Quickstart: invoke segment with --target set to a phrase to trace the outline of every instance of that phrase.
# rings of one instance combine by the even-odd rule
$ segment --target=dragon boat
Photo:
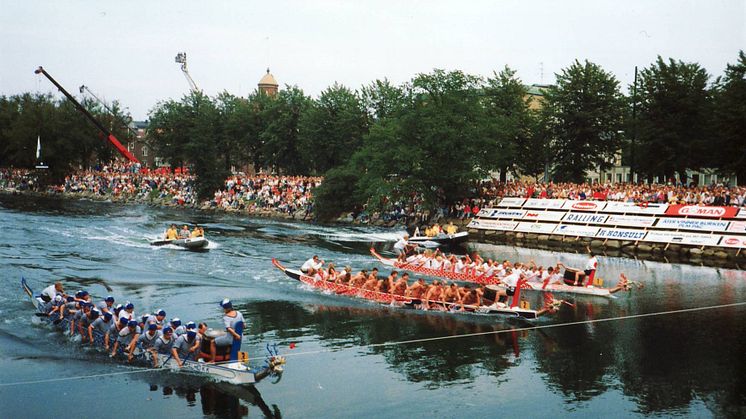
[[[350,297],[362,299],[400,308],[428,311],[435,310],[427,305],[432,305],[442,307],[442,311],[454,312],[461,311],[485,315],[497,315],[530,319],[535,319],[546,313],[552,313],[559,309],[563,301],[554,299],[551,294],[546,294],[544,300],[546,308],[539,310],[534,310],[526,307],[525,302],[520,299],[520,287],[518,287],[509,304],[496,303],[488,306],[483,305],[479,306],[467,305],[451,302],[433,301],[374,291],[326,280],[318,280],[305,274],[299,270],[285,268],[277,259],[273,258],[272,262],[275,267],[291,278],[316,289]]]
[[[423,266],[384,257],[371,248],[370,252],[378,261],[385,265],[401,270],[428,276],[437,277],[457,281],[468,282],[489,285],[497,287],[506,287],[496,275],[490,275],[480,274],[476,272],[471,273],[461,272],[457,272],[452,269],[434,269]],[[576,286],[564,284],[546,284],[539,282],[526,282],[527,289],[544,292],[551,292],[586,295],[609,298],[612,297],[611,289],[598,286]]]
[[[181,368],[175,361],[171,362],[171,355],[158,354],[158,368],[152,368],[153,370],[164,369],[179,373],[190,373],[208,376],[215,380],[237,385],[245,385],[254,384],[269,376],[277,376],[282,373],[285,359],[279,355],[276,348],[267,346],[268,356],[263,366],[256,368],[250,367],[247,362],[243,362],[238,359],[242,358],[247,359],[246,352],[240,352],[240,342],[236,342],[230,349],[229,360],[212,364],[185,359]],[[56,313],[51,315],[47,314],[46,304],[39,295],[34,293],[23,277],[20,284],[36,310],[36,315],[43,319],[53,327],[61,331],[70,330],[69,318],[60,319]],[[133,359],[134,362],[142,366],[153,366],[152,354],[148,351],[143,351],[138,348]],[[104,345],[104,335],[96,330],[93,334],[94,344],[101,349]],[[127,359],[121,347],[118,351],[118,359]],[[242,334],[243,324],[236,328],[236,332]]]

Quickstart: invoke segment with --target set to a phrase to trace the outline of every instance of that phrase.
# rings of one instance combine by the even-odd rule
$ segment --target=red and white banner
[[[554,230],[557,224],[545,223],[538,223],[524,222],[520,222],[514,230],[518,232],[540,233],[551,234]]]
[[[507,198],[502,198],[502,200],[496,205],[499,207],[518,207],[522,206],[525,200],[524,198],[506,197]]]
[[[656,217],[648,216],[620,215],[609,215],[605,223],[607,225],[621,226],[638,227],[652,227],[657,219]]]
[[[527,199],[522,208],[541,209],[561,209],[566,201],[567,200],[561,199],[550,199],[530,198],[532,199]]]
[[[700,233],[678,232],[656,231],[649,231],[642,241],[651,242],[679,244],[695,245],[716,246],[720,240],[722,236],[718,234],[704,234]]]
[[[573,225],[559,225],[554,229],[554,234],[566,235],[571,236],[594,237],[598,234],[600,227],[585,226]]]
[[[665,211],[665,215],[674,216],[703,217],[712,218],[735,218],[738,213],[738,208],[734,207],[710,206],[682,205],[669,205],[667,210]]]
[[[746,248],[746,236],[738,236],[724,235],[718,246],[726,247]]]
[[[603,201],[584,201],[572,200],[568,200],[563,204],[562,209],[572,210],[579,211],[599,211],[603,210],[607,203]]]
[[[519,222],[509,221],[496,220],[484,219],[474,219],[468,224],[467,228],[475,228],[487,230],[491,230],[512,231],[516,226]]]
[[[560,221],[566,213],[559,211],[542,211],[526,210],[526,212],[522,219],[527,220],[552,221]]]
[[[668,204],[645,203],[621,202],[608,202],[605,208],[604,212],[635,214],[647,214],[656,215],[665,213],[668,206]]]

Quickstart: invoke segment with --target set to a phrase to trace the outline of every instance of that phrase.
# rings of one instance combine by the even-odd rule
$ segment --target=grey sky
[[[40,64],[72,93],[83,83],[105,100],[118,99],[138,119],[144,119],[156,101],[181,97],[189,88],[173,58],[177,52],[187,51],[190,71],[198,86],[211,96],[223,90],[242,96],[253,90],[268,66],[280,84],[296,84],[313,97],[336,81],[354,89],[384,76],[398,84],[432,68],[456,69],[487,77],[507,64],[518,71],[518,75],[526,84],[554,82],[554,74],[576,59],[589,59],[615,74],[625,87],[633,78],[634,66],[647,67],[657,55],[701,63],[714,77],[722,74],[726,64],[735,62],[739,49],[746,49],[746,0],[674,1],[498,1],[230,1],[22,1],[0,0],[0,94],[8,95],[29,91],[52,91],[52,84],[32,73]]]

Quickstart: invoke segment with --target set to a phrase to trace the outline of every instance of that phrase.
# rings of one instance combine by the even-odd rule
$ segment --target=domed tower
[[[269,68],[267,68],[267,72],[261,79],[258,84],[259,91],[264,93],[270,96],[273,96],[277,94],[279,85],[278,84],[274,77],[270,72]]]

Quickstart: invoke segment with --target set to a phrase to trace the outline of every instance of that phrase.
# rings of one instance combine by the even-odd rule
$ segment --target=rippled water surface
[[[0,198],[0,272],[4,287],[0,300],[0,417],[51,417],[75,409],[80,417],[96,417],[107,411],[130,417],[272,416],[297,417],[536,417],[746,416],[746,306],[739,306],[702,311],[674,312],[681,309],[746,302],[746,273],[740,271],[600,257],[601,275],[612,283],[621,271],[646,285],[644,289],[610,300],[591,297],[570,298],[576,307],[567,306],[556,316],[532,322],[478,315],[413,312],[308,290],[272,267],[270,260],[274,255],[293,268],[315,253],[339,266],[350,265],[357,269],[376,266],[367,252],[371,244],[386,252],[397,232],[381,229],[330,226],[92,202],[48,201],[5,195]],[[285,374],[277,384],[266,381],[248,389],[214,382],[203,378],[157,371],[123,374],[133,370],[60,335],[32,315],[32,307],[18,285],[23,275],[37,291],[55,280],[62,280],[68,290],[85,288],[98,297],[113,294],[119,301],[132,300],[139,312],[164,308],[169,315],[219,326],[221,312],[216,302],[230,296],[249,322],[243,346],[261,364],[266,343],[275,343],[288,358]],[[202,223],[212,243],[208,252],[195,253],[167,247],[155,248],[148,244],[168,223]],[[584,256],[473,243],[470,248],[492,257],[549,264],[561,259],[568,265],[582,266]],[[667,311],[671,314],[515,331],[531,325],[550,326],[591,319],[607,319]],[[101,377],[55,382],[45,380],[90,375]],[[540,295],[528,295],[533,305],[539,304]],[[428,340],[461,334],[469,337]]]

